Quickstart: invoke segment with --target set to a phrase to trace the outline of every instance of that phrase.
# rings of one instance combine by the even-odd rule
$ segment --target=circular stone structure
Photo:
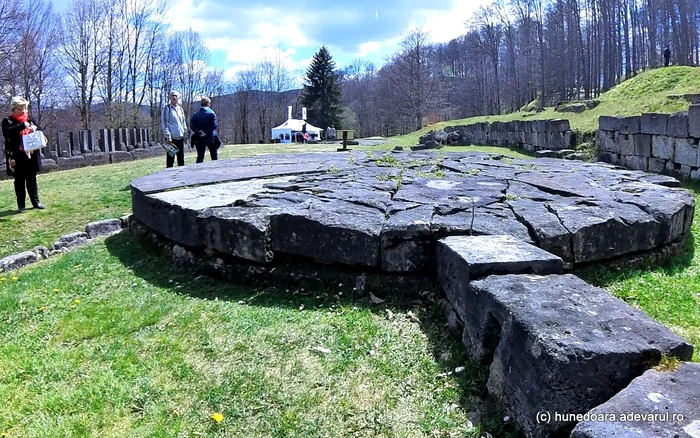
[[[509,235],[561,257],[568,266],[651,250],[686,238],[694,215],[694,197],[673,178],[619,168],[608,164],[552,159],[523,160],[482,153],[320,153],[269,155],[233,160],[221,160],[161,171],[132,181],[133,219],[180,246],[233,256],[240,262],[270,266],[280,257],[396,273],[435,272],[435,241],[451,235]]]

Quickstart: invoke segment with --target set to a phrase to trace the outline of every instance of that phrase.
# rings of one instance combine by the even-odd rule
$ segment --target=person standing
[[[29,102],[21,97],[14,97],[11,102],[11,115],[2,119],[2,132],[5,139],[5,146],[9,165],[14,175],[14,185],[18,210],[21,214],[25,209],[26,195],[28,194],[33,207],[38,210],[46,208],[39,200],[37,178],[37,174],[41,167],[40,154],[38,150],[29,151],[29,155],[24,150],[22,136],[40,130],[34,119],[30,115],[28,110]]]
[[[187,131],[187,127],[183,108],[180,103],[180,94],[176,91],[171,91],[169,95],[170,102],[163,107],[161,118],[161,125],[165,141],[174,145],[179,151],[176,153],[178,166],[184,166],[184,141]],[[171,154],[166,154],[166,167],[169,168],[173,167],[175,158]]]
[[[206,149],[209,149],[211,160],[214,161],[218,159],[218,154],[217,150],[219,145],[217,139],[216,130],[218,127],[218,122],[216,114],[210,107],[211,99],[205,96],[201,100],[201,108],[192,115],[190,122],[190,126],[193,132],[192,139],[192,144],[196,147],[197,153],[196,163],[203,163]]]
[[[665,48],[664,52],[663,50],[664,62],[664,66],[667,67],[669,66],[670,62],[671,51],[669,46],[668,44]]]

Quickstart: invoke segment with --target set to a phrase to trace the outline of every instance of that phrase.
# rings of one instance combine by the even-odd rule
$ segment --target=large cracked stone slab
[[[672,178],[624,170],[608,165],[549,159],[532,160],[510,159],[501,155],[477,153],[388,153],[384,156],[356,152],[352,154],[283,154],[210,162],[169,169],[138,179],[131,184],[134,218],[178,245],[213,250],[258,263],[272,263],[276,252],[306,257],[323,262],[375,267],[389,272],[430,272],[433,268],[435,241],[454,235],[507,235],[542,248],[562,258],[569,265],[607,259],[632,252],[649,250],[685,237],[694,211],[694,198]],[[259,222],[262,212],[270,212],[268,230]]]
[[[490,393],[518,423],[528,437],[563,436],[575,427],[575,422],[538,422],[540,412],[584,413],[608,400],[646,370],[657,364],[664,354],[683,360],[692,358],[693,346],[639,310],[634,309],[605,291],[587,284],[574,275],[541,275],[496,275],[472,282],[463,292],[465,306],[463,342],[473,356],[491,364],[487,386]]]
[[[570,438],[638,438],[657,437],[700,438],[700,363],[681,363],[677,370],[663,372],[655,370],[649,370],[632,381],[629,386],[604,403],[581,416],[585,418],[573,430]]]

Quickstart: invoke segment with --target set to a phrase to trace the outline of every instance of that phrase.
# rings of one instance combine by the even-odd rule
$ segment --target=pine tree
[[[340,112],[341,90],[338,75],[335,71],[335,63],[326,47],[322,46],[313,58],[306,74],[306,80],[301,101],[307,108],[308,121],[312,124],[323,129],[332,126],[340,128]]]

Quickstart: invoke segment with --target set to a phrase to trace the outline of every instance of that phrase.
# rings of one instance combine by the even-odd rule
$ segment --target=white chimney
[[[302,107],[302,120],[306,120],[307,118],[307,109],[306,107]]]
[[[288,120],[292,118],[292,106],[288,106]]]

